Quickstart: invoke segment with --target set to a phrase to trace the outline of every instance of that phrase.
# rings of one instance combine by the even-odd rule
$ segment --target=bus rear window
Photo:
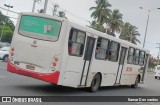
[[[19,27],[19,33],[22,35],[34,38],[43,40],[54,41],[58,40],[58,38],[60,31],[61,26],[61,22],[59,21],[54,20],[40,17],[33,16],[29,16],[25,15],[21,17],[21,19]]]

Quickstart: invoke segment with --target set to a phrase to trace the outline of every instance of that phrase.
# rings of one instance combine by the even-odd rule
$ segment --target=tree
[[[151,71],[154,70],[157,65],[154,61],[150,59],[148,65],[148,67]]]
[[[13,34],[13,31],[9,30],[5,30],[5,32],[3,34],[2,39],[1,37],[2,41],[2,42],[6,42],[11,43]]]
[[[94,20],[95,21],[90,22],[89,21],[90,25],[89,27],[94,29],[105,33],[106,31],[105,27],[102,25],[101,25]]]
[[[92,18],[93,16],[94,20],[95,18],[97,22],[101,25],[103,25],[104,22],[109,18],[111,11],[111,10],[107,8],[112,6],[111,5],[107,0],[96,0],[95,3],[96,3],[96,7],[92,7],[88,10],[94,10],[91,15]]]
[[[113,36],[115,36],[116,31],[118,33],[120,33],[122,24],[123,23],[122,18],[123,15],[118,11],[120,10],[115,9],[117,10],[114,10],[112,11],[110,16],[106,23],[107,25],[108,23],[109,28],[107,32],[109,34]]]
[[[0,12],[0,35],[2,32],[2,28],[3,30],[3,34],[1,38],[1,41],[4,42],[9,42],[10,43],[12,38],[13,32],[15,27],[13,23],[14,22],[10,20],[8,16],[3,15],[1,11]]]
[[[137,38],[137,36],[140,36],[139,32],[137,30],[138,28],[134,26],[127,22],[122,25],[122,29],[121,33],[119,37],[121,39],[126,40],[134,44],[137,44],[137,42],[140,43],[140,42]]]

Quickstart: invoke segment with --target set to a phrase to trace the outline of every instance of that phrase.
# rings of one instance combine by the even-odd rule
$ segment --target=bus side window
[[[97,45],[95,53],[95,58],[100,60],[104,60],[107,59],[107,53],[109,42],[109,40],[102,38],[98,38],[97,43]]]
[[[133,64],[138,65],[139,63],[140,50],[136,49],[135,52],[133,62]]]
[[[129,49],[127,62],[128,64],[132,64],[133,63],[134,55],[134,51],[135,49],[131,47]]]
[[[145,53],[146,52],[142,51],[140,53],[139,61],[139,65],[143,66],[144,64],[145,57]]]
[[[69,35],[68,49],[69,55],[76,56],[82,56],[83,54],[84,47],[85,37],[86,35],[84,34],[86,33],[75,29],[71,29],[70,36]]]
[[[118,61],[119,50],[120,48],[120,44],[116,42],[112,41],[110,45],[109,54],[109,61],[116,62]]]

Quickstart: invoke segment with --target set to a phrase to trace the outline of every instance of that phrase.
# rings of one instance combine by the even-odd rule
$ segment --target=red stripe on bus
[[[58,82],[59,77],[60,73],[59,71],[55,71],[54,73],[38,73],[26,70],[18,67],[14,65],[9,61],[8,62],[7,67],[7,71],[18,74],[27,76],[35,78],[43,81],[53,83],[53,84],[57,84]]]

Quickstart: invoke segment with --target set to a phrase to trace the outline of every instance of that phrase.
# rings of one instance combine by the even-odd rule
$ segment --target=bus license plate
[[[26,68],[31,70],[35,70],[35,67],[31,65],[26,65]]]

